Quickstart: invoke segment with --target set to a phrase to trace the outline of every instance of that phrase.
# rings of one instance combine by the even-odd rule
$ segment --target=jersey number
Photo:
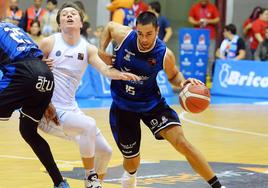
[[[21,33],[19,28],[10,28],[6,27],[3,29],[7,32],[11,32],[9,34],[12,39],[19,43],[25,43],[32,44],[32,42],[31,41],[24,38],[23,36],[25,36],[22,32]]]
[[[133,95],[135,95],[135,87],[127,85],[126,86],[126,93]]]

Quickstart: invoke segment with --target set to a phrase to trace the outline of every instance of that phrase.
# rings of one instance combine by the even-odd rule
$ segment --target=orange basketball
[[[187,84],[181,91],[179,95],[180,104],[185,111],[193,113],[199,113],[203,111],[209,106],[210,102],[210,92],[208,88],[204,85],[201,85]]]

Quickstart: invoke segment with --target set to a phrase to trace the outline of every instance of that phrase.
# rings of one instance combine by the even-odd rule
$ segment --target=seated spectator
[[[18,25],[23,15],[23,11],[19,9],[18,4],[18,0],[9,0],[9,7],[6,12],[6,16],[5,21],[8,22],[15,24],[13,25]]]
[[[57,0],[47,0],[47,4],[46,7],[47,11],[43,17],[42,20],[41,24],[42,26],[42,33],[44,36],[48,36],[58,31],[58,25],[56,21],[56,18],[58,10],[56,7],[57,7]]]
[[[35,21],[31,22],[30,28],[29,35],[38,46],[43,38],[44,38],[42,34],[41,33],[41,25],[39,21],[37,20],[33,20]]]
[[[262,8],[258,6],[254,8],[249,18],[247,18],[243,25],[243,31],[245,38],[246,42],[247,59],[253,59],[252,54],[250,50],[250,46],[253,40],[254,35],[253,32],[252,27],[252,23],[259,18],[260,12],[261,14]]]
[[[264,61],[268,61],[268,27],[266,27],[265,32],[265,36],[264,41],[259,44],[257,49],[255,53],[255,60]]]
[[[149,11],[150,11],[156,14],[157,18],[158,18],[159,30],[158,34],[158,38],[165,42],[165,43],[168,42],[172,35],[172,28],[171,28],[169,20],[164,16],[161,15],[161,6],[159,2],[157,1],[149,3]]]
[[[230,25],[226,25],[224,28],[223,34],[225,39],[222,42],[219,49],[217,49],[216,56],[217,58],[224,59],[231,59],[240,60],[244,59],[246,54],[245,49],[245,44],[242,38],[237,35],[236,32],[236,26],[232,24],[228,24]]]

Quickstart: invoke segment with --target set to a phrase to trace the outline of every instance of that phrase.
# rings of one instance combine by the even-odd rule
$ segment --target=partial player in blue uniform
[[[111,85],[111,92],[113,100],[110,111],[110,123],[114,138],[124,158],[123,164],[125,171],[122,178],[122,188],[132,188],[136,187],[136,173],[140,163],[140,146],[141,136],[140,121],[143,121],[145,125],[149,128],[154,135],[156,139],[165,139],[179,152],[184,155],[194,170],[208,182],[212,188],[223,188],[217,177],[203,156],[184,136],[180,121],[176,112],[170,108],[163,98],[157,85],[156,78],[159,71],[163,69],[166,72],[169,82],[180,89],[187,83],[196,84],[204,84],[200,81],[192,78],[185,80],[177,68],[174,55],[157,36],[159,28],[155,14],[148,12],[143,12],[138,16],[135,31],[128,27],[112,22],[108,23],[102,35],[99,53],[103,60],[108,64],[112,63],[115,68],[122,71],[133,73],[140,76],[141,81],[124,81],[112,80]],[[118,45],[115,50],[116,56],[113,63],[110,56],[104,52],[108,44],[113,39]]]
[[[54,183],[55,187],[64,188],[69,188],[68,184],[64,181],[54,160],[48,144],[37,132],[38,122],[42,117],[50,102],[54,87],[54,82],[53,75],[44,61],[42,61],[43,53],[38,47],[24,31],[11,23],[0,22],[0,70],[1,74],[0,81],[0,120],[8,120],[16,109],[20,109],[20,116],[19,129],[22,136],[32,149],[44,166],[52,179]],[[1,1],[5,4],[1,8],[2,12],[8,1]],[[49,113],[47,113],[47,119],[53,119]]]

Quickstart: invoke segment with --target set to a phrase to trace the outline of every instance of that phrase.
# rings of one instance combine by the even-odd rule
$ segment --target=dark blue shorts
[[[8,120],[12,114],[15,109],[20,109],[20,112],[32,119],[34,121],[39,121],[51,99],[53,93],[54,85],[54,80],[53,75],[46,64],[37,58],[35,59],[28,59],[20,61],[10,63],[5,65],[1,65],[2,77],[0,80],[0,120]]]
[[[141,119],[144,123],[151,131],[154,135],[156,139],[163,139],[158,133],[162,130],[170,126],[179,125],[177,126],[181,126],[179,118],[176,112],[168,106],[164,100],[154,108],[148,112],[142,113],[133,112],[120,109],[113,101],[110,111],[110,124],[114,138],[121,152],[125,158],[131,158],[135,157],[139,155],[141,136],[141,132],[140,123]]]

